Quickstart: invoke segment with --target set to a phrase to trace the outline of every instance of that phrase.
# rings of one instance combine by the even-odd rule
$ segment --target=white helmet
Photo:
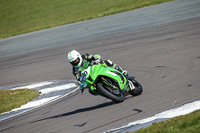
[[[82,58],[81,54],[77,51],[76,50],[72,50],[72,51],[68,53],[68,57],[67,57],[69,62],[73,65],[72,66],[76,67],[80,67],[82,63]]]

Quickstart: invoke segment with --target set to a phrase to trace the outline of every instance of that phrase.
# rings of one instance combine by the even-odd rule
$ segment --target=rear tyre
[[[129,80],[132,81],[132,82],[135,87],[135,89],[128,92],[130,93],[130,94],[134,96],[141,95],[143,91],[143,88],[140,83],[133,79]]]
[[[110,92],[104,88],[102,83],[97,83],[97,90],[101,93],[106,97],[114,101],[119,103],[124,101],[126,99],[123,97],[117,96]]]

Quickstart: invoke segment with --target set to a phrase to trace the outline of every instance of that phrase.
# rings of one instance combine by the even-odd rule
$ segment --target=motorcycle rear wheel
[[[97,83],[97,90],[101,93],[106,97],[118,103],[122,102],[126,99],[123,97],[117,96],[110,92],[106,89],[104,87],[102,83]]]

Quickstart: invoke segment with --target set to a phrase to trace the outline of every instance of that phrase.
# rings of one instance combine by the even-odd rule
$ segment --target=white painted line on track
[[[46,94],[52,92],[64,90],[74,87],[75,87],[75,84],[74,83],[70,83],[70,84],[58,86],[50,88],[43,89],[39,91],[41,94]]]
[[[49,81],[47,82],[35,83],[27,85],[20,85],[20,87],[7,87],[10,88],[12,90],[26,88],[31,89],[35,89],[39,91],[40,92],[40,96],[37,98],[18,108],[12,110],[8,112],[2,113],[0,116],[0,121],[2,121],[9,118],[26,112],[39,107],[47,104],[54,101],[59,99],[72,93],[78,90],[79,88],[77,86],[74,81],[55,81],[49,82]],[[74,83],[70,83],[70,82],[74,82]]]
[[[105,133],[124,133],[137,130],[141,128],[146,127],[150,125],[155,122],[159,122],[165,120],[175,117],[188,114],[196,110],[199,110],[200,108],[200,100],[198,101],[194,101],[196,102],[189,103],[177,108],[171,109],[155,115],[151,117],[142,119],[143,120],[138,120],[134,122],[132,122],[127,125],[114,129],[109,130],[104,132]]]
[[[20,107],[12,110],[12,111],[25,110],[31,108],[33,108],[37,106],[45,104],[45,103],[50,101],[54,99],[59,97],[60,96],[62,95],[57,95],[59,96],[56,96],[48,98],[44,98],[40,100],[28,102],[27,104],[23,105]]]
[[[30,85],[17,87],[16,88],[12,88],[11,90],[22,89],[22,87],[25,88],[31,89],[44,86],[47,85],[49,85],[53,83],[54,82],[50,82],[49,81],[45,82],[39,83],[34,83]]]

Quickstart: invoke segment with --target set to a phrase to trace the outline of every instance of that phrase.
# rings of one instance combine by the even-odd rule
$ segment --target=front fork
[[[126,92],[124,93],[122,89],[121,91],[121,89],[116,87],[116,86],[111,83],[106,79],[103,77],[101,77],[102,80],[104,84],[105,84],[110,87],[112,88],[107,90],[109,90],[109,91],[117,95],[119,95],[120,93],[121,97],[122,97],[126,96]]]

